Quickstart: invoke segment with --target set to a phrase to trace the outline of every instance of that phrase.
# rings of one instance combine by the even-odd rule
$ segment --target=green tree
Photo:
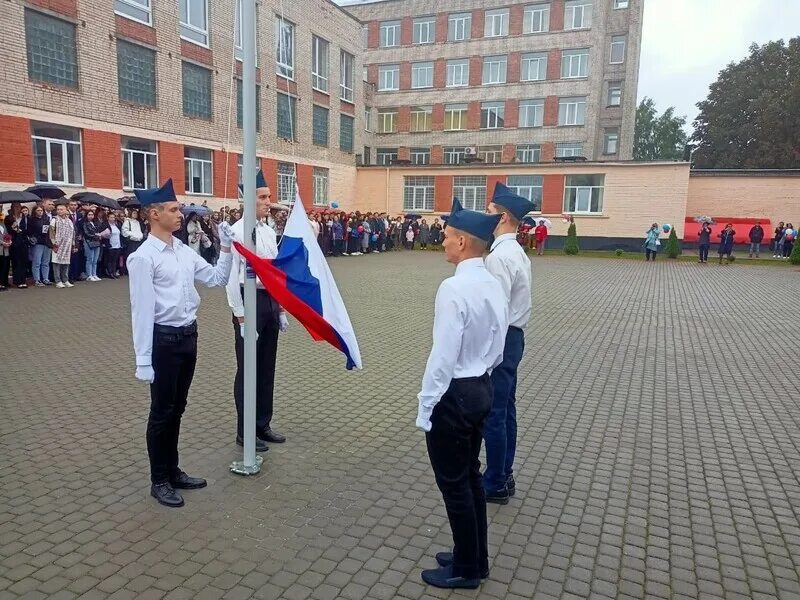
[[[789,262],[794,265],[800,265],[800,241],[796,237],[794,246],[789,258]]]
[[[563,250],[565,254],[572,255],[576,255],[579,253],[579,249],[578,240],[576,232],[576,226],[573,221],[568,228],[567,238]]]
[[[676,232],[675,228],[673,227],[670,232],[666,246],[665,251],[669,258],[676,259],[682,252],[682,251]]]
[[[637,109],[634,138],[634,160],[675,160],[682,159],[688,136],[684,130],[686,123],[686,116],[675,116],[673,107],[668,108],[659,116],[654,102],[650,97],[644,97]]]
[[[699,114],[695,120],[692,140],[698,144],[694,157],[696,167],[704,168],[800,168],[800,36],[786,43],[782,40],[770,42],[762,46],[751,44],[749,56],[737,63],[732,63],[720,72],[717,81],[711,84],[707,99],[698,103]]]

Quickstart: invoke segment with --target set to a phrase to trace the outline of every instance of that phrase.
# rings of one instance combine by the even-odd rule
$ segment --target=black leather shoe
[[[198,489],[206,487],[207,483],[205,479],[188,476],[184,471],[179,471],[170,481],[171,485],[176,489]]]
[[[155,484],[151,484],[151,496],[155,498],[159,503],[165,506],[175,508],[184,506],[184,499],[173,487],[169,482],[165,483]]]
[[[256,436],[255,444],[255,448],[257,452],[265,452],[269,450],[269,448],[266,441]],[[244,447],[243,437],[237,435],[236,440],[237,445]]]
[[[452,565],[454,560],[453,553],[451,552],[438,552],[435,556],[437,563],[442,567],[448,567]],[[486,579],[489,575],[489,571],[488,569],[481,574],[481,579]]]
[[[477,578],[471,579],[453,576],[453,567],[449,566],[436,569],[426,570],[422,571],[421,577],[424,582],[435,587],[449,589],[475,589],[479,587],[481,580]]]
[[[512,497],[515,495],[515,481],[513,475],[510,475],[507,481],[506,485],[508,492],[509,496]]]
[[[489,491],[487,490],[485,494],[487,503],[492,503],[504,505],[508,504],[510,496],[508,488],[505,486],[498,490]]]
[[[261,433],[260,437],[264,440],[271,443],[283,443],[286,441],[286,437],[268,428]]]

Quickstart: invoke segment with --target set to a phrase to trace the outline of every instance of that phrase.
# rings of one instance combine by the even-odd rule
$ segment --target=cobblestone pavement
[[[346,372],[343,356],[312,342],[295,321],[281,341],[274,427],[290,440],[269,450],[261,475],[247,480],[228,473],[228,464],[238,457],[232,396],[233,333],[221,290],[205,291],[200,317],[200,358],[181,437],[182,465],[189,473],[209,477],[208,489],[186,492],[187,507],[175,511],[158,506],[149,496],[144,430],[148,408],[147,389],[134,381],[126,281],[81,284],[70,290],[13,290],[0,296],[3,383],[0,391],[0,598],[448,598],[800,598],[800,443],[796,348],[800,279],[793,269],[548,258],[535,262],[535,306],[519,383],[518,493],[507,507],[490,506],[491,576],[478,591],[450,593],[422,586],[418,575],[449,542],[449,527],[425,452],[423,435],[414,428],[416,396],[430,343],[433,298],[439,281],[453,271],[436,252],[337,259],[333,266],[362,344],[365,371]]]

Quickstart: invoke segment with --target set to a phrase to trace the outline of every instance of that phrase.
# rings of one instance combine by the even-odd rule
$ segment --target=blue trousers
[[[43,244],[36,244],[33,248],[32,271],[35,282],[42,282],[49,281],[49,276],[51,252],[49,248]]]
[[[487,466],[483,476],[484,489],[491,492],[502,490],[513,473],[513,465],[516,449],[517,430],[516,403],[517,370],[524,351],[524,331],[516,327],[509,327],[505,343],[503,358],[501,364],[492,371],[491,380],[494,388],[492,407],[484,427],[484,437],[486,449],[486,460]]]

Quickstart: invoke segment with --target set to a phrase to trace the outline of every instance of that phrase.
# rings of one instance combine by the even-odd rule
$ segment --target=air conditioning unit
[[[477,148],[473,146],[471,147],[466,147],[465,150],[465,155],[468,156],[476,156],[477,154]]]

